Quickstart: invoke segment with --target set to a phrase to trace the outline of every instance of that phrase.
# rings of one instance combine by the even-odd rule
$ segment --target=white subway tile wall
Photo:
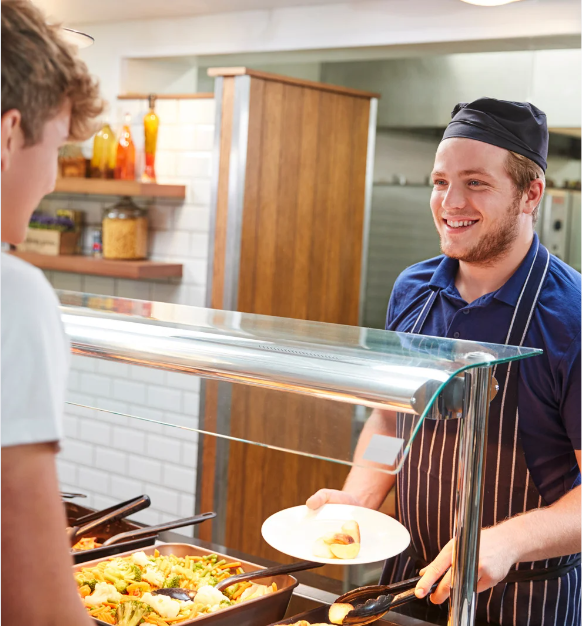
[[[121,413],[188,427],[197,427],[200,382],[197,377],[73,355],[67,402],[103,409],[97,410],[66,404],[64,421],[65,438],[58,460],[59,479],[64,490],[85,492],[89,498],[77,501],[99,509],[146,492],[152,499],[151,507],[133,516],[137,521],[152,524],[194,514],[198,440],[198,433],[115,414]],[[215,109],[213,99],[190,100],[157,100],[156,110],[160,118],[156,172],[160,183],[187,185],[187,199],[183,202],[164,199],[135,198],[136,204],[147,208],[150,225],[150,255],[154,260],[183,263],[183,279],[163,281],[138,281],[54,272],[45,272],[53,286],[58,289],[201,306],[205,299],[210,211],[211,163]],[[87,224],[99,225],[104,208],[117,202],[115,197],[54,194],[41,202],[41,210],[53,212],[60,208],[85,210]],[[131,113],[131,128],[139,159],[138,173],[143,170],[143,128],[141,122],[147,109],[147,101],[117,102],[115,128],[119,128],[125,112]],[[87,237],[84,242],[85,253],[89,253],[92,242]],[[193,530],[186,528],[180,532],[191,534]]]

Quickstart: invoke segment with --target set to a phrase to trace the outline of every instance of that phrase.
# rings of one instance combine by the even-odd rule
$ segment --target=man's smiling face
[[[463,138],[450,138],[441,142],[436,154],[432,178],[434,186],[430,202],[434,221],[441,240],[441,249],[447,256],[471,263],[487,265],[504,255],[518,236],[522,215],[521,198],[517,196],[515,186],[506,169],[507,150],[479,141]]]

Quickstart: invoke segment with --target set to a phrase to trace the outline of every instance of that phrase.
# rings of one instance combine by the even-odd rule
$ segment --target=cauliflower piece
[[[162,587],[165,581],[165,577],[163,573],[154,566],[155,565],[150,564],[142,574],[142,579],[148,582],[157,587]]]
[[[192,601],[183,602],[176,600],[164,595],[154,595],[149,592],[145,592],[141,597],[141,601],[149,605],[162,617],[168,619],[175,619],[182,607],[192,605]]]
[[[142,551],[134,553],[131,557],[132,561],[132,562],[137,565],[144,567],[146,567],[151,564],[148,558],[143,551]]]
[[[208,585],[205,585],[200,587],[197,591],[195,598],[195,602],[207,606],[211,606],[218,605],[224,601],[228,601],[227,597],[219,591],[213,587]]]
[[[119,602],[121,598],[121,594],[116,589],[114,585],[103,582],[98,582],[95,587],[95,591],[90,595],[85,597],[84,600],[85,605],[90,606],[96,606],[104,603],[105,602]]]

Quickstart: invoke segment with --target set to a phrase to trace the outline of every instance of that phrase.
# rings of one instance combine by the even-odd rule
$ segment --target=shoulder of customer
[[[57,297],[43,273],[32,266],[10,255],[2,254],[1,271],[1,302],[2,418],[2,446],[55,441],[60,438],[62,415],[70,357],[70,345],[64,331],[60,316]]]

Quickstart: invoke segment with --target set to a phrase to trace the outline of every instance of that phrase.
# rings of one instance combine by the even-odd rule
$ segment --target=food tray
[[[283,618],[287,609],[292,594],[298,582],[294,577],[285,575],[254,580],[254,582],[265,584],[276,583],[278,591],[205,616],[181,622],[176,626],[185,626],[201,623],[205,626],[254,626],[267,626]],[[156,546],[161,555],[168,555],[173,554],[178,557],[193,556],[205,556],[211,554],[217,554],[219,558],[231,558],[226,555],[184,543],[169,543]],[[245,572],[259,570],[264,568],[255,564],[238,559]],[[98,559],[82,564],[73,566],[73,571],[79,571],[85,567],[92,567],[107,559]],[[143,550],[147,556],[154,555],[154,546]],[[133,554],[135,549],[115,556],[124,557]],[[104,622],[95,618],[95,623],[105,626],[109,626]]]

